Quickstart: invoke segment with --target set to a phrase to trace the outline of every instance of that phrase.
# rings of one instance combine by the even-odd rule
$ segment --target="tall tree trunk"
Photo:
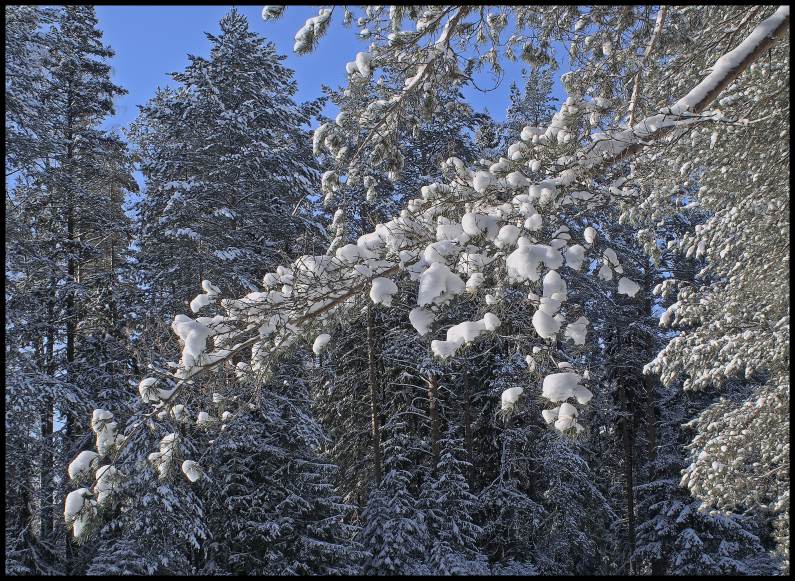
[[[368,363],[371,422],[371,436],[373,452],[373,475],[376,486],[379,485],[382,479],[382,460],[380,430],[380,412],[377,397],[376,359],[375,348],[375,328],[374,313],[371,305],[368,305],[367,337],[368,341]]]
[[[656,416],[655,409],[656,405],[655,390],[656,381],[654,375],[642,375],[646,398],[646,425],[648,444],[647,458],[649,463],[655,462],[656,454]],[[651,292],[654,282],[654,263],[649,259],[646,265],[643,290],[645,295],[642,317],[653,318],[653,304],[651,298]],[[655,340],[651,334],[647,334],[645,344],[647,360],[651,360]],[[664,18],[666,7],[662,7],[658,20]]]
[[[619,378],[618,384],[619,398],[623,414],[622,423],[622,438],[624,462],[625,499],[627,519],[627,539],[629,554],[629,574],[634,574],[633,557],[636,542],[635,535],[634,494],[633,469],[633,436],[632,432],[633,416],[629,403],[623,378]]]
[[[40,487],[42,502],[41,506],[40,539],[48,539],[53,531],[53,497],[52,478],[54,464],[52,436],[54,428],[54,400],[49,394],[43,398],[40,423],[41,439]],[[48,377],[53,381],[56,374],[55,349],[55,301],[56,285],[54,277],[51,277],[47,310],[48,322],[44,357],[45,365],[44,369]]]
[[[432,465],[434,470],[439,460],[439,448],[440,432],[438,408],[438,382],[435,374],[431,372],[426,380],[428,385],[429,407],[429,411],[431,423],[431,441]]]
[[[474,461],[474,452],[472,442],[471,413],[471,390],[468,372],[465,365],[463,372],[463,382],[464,386],[463,403],[463,419],[464,443],[467,454],[467,460],[471,463],[467,470],[468,479],[472,484]]]
[[[74,374],[76,334],[78,314],[75,288],[77,283],[77,271],[78,265],[75,257],[76,247],[76,205],[74,176],[73,115],[73,97],[70,92],[68,103],[66,135],[67,149],[65,162],[67,174],[66,178],[67,186],[67,236],[68,242],[66,312],[66,383],[74,383]],[[75,425],[76,418],[68,407],[68,402],[58,402],[63,404],[61,411],[64,418],[64,439],[63,454],[68,454],[71,448],[72,439],[78,431]],[[65,573],[70,575],[77,548],[72,535],[66,533],[65,540]],[[64,482],[68,482],[67,466],[70,459],[64,458],[62,475]]]

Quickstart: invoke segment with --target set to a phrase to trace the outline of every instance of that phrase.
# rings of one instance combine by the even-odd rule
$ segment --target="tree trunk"
[[[439,461],[439,446],[440,432],[438,408],[438,383],[435,373],[430,373],[428,379],[426,380],[428,384],[429,410],[431,422],[431,439],[432,467],[435,469]]]
[[[463,396],[464,402],[463,417],[464,443],[467,454],[467,460],[471,463],[467,470],[468,480],[472,483],[473,474],[472,471],[474,464],[474,452],[472,442],[471,419],[471,391],[468,372],[464,367],[463,372],[464,395]]]
[[[625,497],[627,520],[627,539],[629,555],[629,575],[634,574],[633,555],[635,548],[635,526],[634,503],[633,462],[633,438],[632,431],[633,419],[623,379],[619,379],[618,383],[619,397],[623,414],[622,423],[622,437],[624,462]]]
[[[380,412],[377,397],[376,364],[375,343],[375,329],[374,314],[371,305],[368,305],[368,317],[367,328],[368,350],[369,390],[370,395],[371,419],[371,433],[373,453],[373,475],[376,486],[379,485],[382,479],[382,460],[380,434]]]
[[[73,172],[74,149],[73,144],[73,99],[70,91],[68,103],[66,134],[67,150],[66,154],[67,208],[67,235],[68,243],[66,311],[66,381],[71,384],[74,380],[74,374],[76,334],[78,316],[75,286],[77,282],[77,273],[78,265],[75,257],[77,236],[75,219],[76,209],[75,186]],[[68,402],[63,402],[62,414],[64,418],[63,454],[68,454],[72,443],[72,439],[78,431],[74,424],[76,419],[69,409]],[[67,533],[65,537],[65,573],[70,575],[77,550],[73,535]],[[62,475],[64,483],[68,482],[67,468],[70,458],[64,458]]]
[[[41,508],[40,539],[48,539],[53,532],[53,504],[52,473],[54,461],[52,446],[53,423],[54,419],[53,400],[51,396],[44,396],[40,422],[41,438],[41,460],[39,476],[40,480]],[[54,379],[56,370],[55,349],[55,280],[51,277],[49,290],[47,339],[44,353],[45,371],[48,377]]]

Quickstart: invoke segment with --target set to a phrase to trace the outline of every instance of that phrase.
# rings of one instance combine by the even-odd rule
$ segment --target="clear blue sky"
[[[97,6],[96,10],[105,42],[117,52],[112,61],[114,80],[130,92],[116,101],[116,116],[106,123],[107,128],[125,126],[137,116],[137,105],[145,103],[154,94],[156,87],[171,84],[169,73],[183,70],[188,65],[187,53],[208,57],[209,43],[204,32],[218,33],[220,18],[229,11],[230,6]],[[301,56],[292,53],[295,32],[301,27],[306,19],[317,14],[319,6],[290,6],[283,17],[276,21],[262,21],[261,16],[262,5],[237,7],[248,17],[251,29],[274,43],[278,52],[287,56],[286,65],[295,71],[295,78],[298,84],[298,101],[304,101],[320,96],[322,83],[336,88],[346,84],[345,64],[355,57],[356,52],[366,49],[368,43],[356,37],[357,28],[342,27],[340,10],[335,10],[331,27],[314,53]],[[496,119],[502,119],[508,104],[508,93],[511,80],[521,81],[521,64],[505,62],[506,76],[495,90],[485,93],[466,88],[464,94],[477,111],[486,108]],[[490,88],[496,83],[485,73],[478,80],[480,86]],[[336,113],[329,107],[327,113]],[[555,95],[560,97],[559,86]]]

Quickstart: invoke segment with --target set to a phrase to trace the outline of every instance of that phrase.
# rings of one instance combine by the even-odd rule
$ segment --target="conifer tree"
[[[363,574],[424,574],[424,569],[427,531],[423,513],[417,509],[417,501],[410,488],[411,464],[407,456],[410,442],[405,423],[400,416],[393,416],[384,429],[390,435],[385,441],[385,473],[380,485],[371,491],[366,508],[361,515],[364,525],[361,532],[361,541],[368,555],[363,568]]]
[[[297,89],[292,72],[284,67],[272,44],[250,30],[244,15],[233,8],[220,22],[221,34],[208,34],[210,58],[190,55],[188,68],[172,75],[178,87],[163,89],[142,108],[132,130],[147,188],[139,207],[138,262],[153,311],[169,321],[176,314],[185,312],[195,286],[208,279],[225,292],[258,291],[264,273],[304,249],[304,234],[313,227],[306,213],[294,211],[303,198],[311,194],[318,176],[310,148],[310,138],[303,127],[317,111],[317,104],[297,105],[293,98]]]
[[[114,112],[113,99],[126,92],[111,81],[109,59],[115,53],[104,44],[92,6],[67,6],[43,9],[19,6],[10,12],[12,65],[7,91],[11,104],[7,117],[8,168],[12,177],[6,200],[11,233],[7,269],[13,284],[8,290],[10,386],[19,406],[30,409],[23,401],[32,396],[39,417],[23,429],[28,438],[35,438],[30,451],[37,459],[30,476],[38,483],[37,514],[22,527],[38,526],[37,532],[25,527],[24,539],[36,538],[32,570],[69,572],[77,563],[77,549],[69,540],[61,516],[62,489],[68,465],[89,433],[87,419],[101,401],[128,413],[125,400],[131,355],[121,318],[111,325],[105,307],[124,310],[111,296],[118,292],[126,253],[128,221],[121,208],[125,194],[136,189],[125,144],[101,129],[102,122]],[[112,336],[110,349],[97,346]],[[32,516],[27,508],[21,512],[22,521]]]
[[[473,521],[479,500],[470,491],[465,475],[471,464],[461,459],[464,454],[462,439],[456,437],[456,429],[451,427],[440,442],[441,452],[439,462],[424,484],[420,498],[420,508],[425,513],[430,545],[429,551],[431,564],[435,574],[446,575],[472,574],[478,570],[485,571],[485,564],[480,554],[479,547],[483,530]]]

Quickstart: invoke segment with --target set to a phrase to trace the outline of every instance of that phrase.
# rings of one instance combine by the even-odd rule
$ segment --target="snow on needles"
[[[496,330],[500,324],[500,320],[492,313],[486,313],[482,319],[477,321],[465,321],[449,328],[447,332],[447,341],[436,340],[432,341],[431,348],[434,354],[443,359],[445,359],[455,354],[458,349],[465,344],[470,343],[483,333]]]
[[[314,340],[313,344],[312,349],[315,355],[320,355],[332,337],[328,334],[325,333],[320,335]]]

